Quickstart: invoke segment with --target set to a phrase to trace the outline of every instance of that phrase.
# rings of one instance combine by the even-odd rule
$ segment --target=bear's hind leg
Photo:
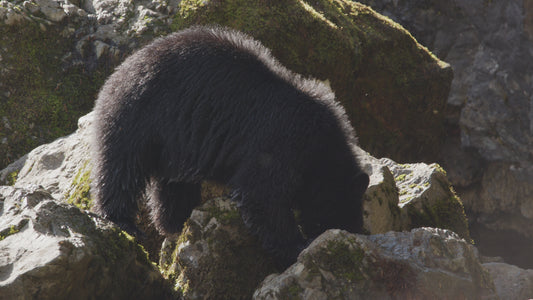
[[[167,179],[153,180],[151,190],[151,194],[149,198],[149,205],[151,209],[152,219],[159,232],[164,235],[168,235],[181,232],[183,225],[190,215],[192,211],[201,201],[201,183],[172,182]]]

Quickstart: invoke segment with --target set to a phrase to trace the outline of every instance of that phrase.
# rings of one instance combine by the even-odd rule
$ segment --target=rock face
[[[444,108],[452,76],[451,69],[415,41],[407,31],[367,7],[351,1],[299,1],[271,2],[235,0],[225,1],[128,1],[122,0],[60,1],[0,1],[0,158],[0,169],[39,144],[74,131],[78,117],[88,112],[104,79],[127,54],[157,36],[198,23],[217,23],[247,32],[273,50],[275,56],[291,70],[330,82],[340,101],[345,105],[366,149],[379,156],[408,157],[413,160],[431,156],[438,149],[444,134]]]
[[[175,297],[156,267],[148,259],[146,252],[130,238],[108,222],[100,219],[94,215],[85,213],[74,207],[57,203],[48,192],[41,188],[21,189],[10,187],[0,187],[0,299],[167,299],[171,299]]]
[[[410,232],[380,234],[371,236],[355,235],[339,230],[329,230],[320,236],[298,256],[298,261],[283,273],[271,275],[265,279],[254,294],[254,299],[480,299],[498,299],[489,274],[480,264],[475,248],[451,232],[437,229],[421,228]]]
[[[444,127],[444,111],[450,83],[453,75],[449,65],[441,61],[416,42],[406,30],[365,6],[353,1],[295,1],[272,2],[231,0],[227,1],[182,1],[179,10],[174,19],[173,28],[183,28],[193,24],[221,24],[249,33],[271,49],[275,57],[291,70],[329,82],[339,101],[344,105],[357,132],[362,146],[376,156],[385,156],[410,161],[423,159],[433,160],[445,134]]]
[[[0,5],[0,169],[38,145],[69,133],[75,129],[77,118],[90,111],[97,92],[105,79],[119,62],[134,49],[159,35],[169,33],[170,16],[176,9],[178,1],[127,1],[91,0],[85,1],[23,0],[9,1],[1,0]]]
[[[268,274],[277,270],[270,256],[262,250],[258,241],[250,235],[241,219],[239,211],[231,200],[227,198],[216,198],[206,203],[193,211],[180,237],[176,240],[167,239],[164,244],[160,264],[162,271],[166,278],[170,279],[186,299],[249,299],[255,288]]]
[[[463,106],[460,118],[462,146],[477,148],[481,155],[489,160],[520,161],[531,161],[533,153],[533,118],[531,106],[531,96],[533,92],[530,75],[533,70],[533,54],[528,50],[532,48],[531,39],[531,26],[527,23],[531,13],[531,1],[517,0],[504,1],[460,0],[444,2],[433,0],[405,1],[371,0],[361,2],[369,4],[378,11],[396,20],[403,25],[423,44],[427,46],[436,54],[451,64],[455,74],[448,101],[450,105]]]
[[[450,136],[443,151],[442,163],[463,201],[471,222],[472,234],[483,254],[502,256],[508,261],[532,268],[533,260],[530,254],[533,250],[533,143],[533,88],[530,75],[533,71],[533,32],[532,28],[533,0],[488,1],[478,0],[433,1],[416,1],[362,0],[367,4],[403,25],[423,44],[427,46],[438,56],[451,64],[455,72],[448,100],[450,109],[448,118],[451,122]],[[508,244],[516,245],[509,250]]]
[[[364,197],[365,227],[371,234],[384,233],[388,231],[396,231],[409,230],[419,227],[434,227],[450,229],[457,233],[463,238],[470,242],[470,236],[467,221],[461,201],[456,195],[446,177],[445,171],[437,164],[428,165],[423,163],[411,164],[399,164],[387,158],[377,159],[362,151],[358,151],[363,169],[370,175],[370,183]]]
[[[533,270],[524,270],[512,265],[510,265],[503,263],[486,263],[482,266],[488,270],[494,280],[496,290],[501,299],[530,299],[533,294]]]

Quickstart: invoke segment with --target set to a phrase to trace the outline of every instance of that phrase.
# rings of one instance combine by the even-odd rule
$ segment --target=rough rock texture
[[[162,273],[175,284],[175,288],[182,293],[185,299],[249,299],[257,285],[269,274],[277,270],[272,259],[261,248],[259,242],[249,234],[234,203],[229,198],[216,198],[195,209],[188,220],[180,237],[174,241],[166,239],[163,247],[160,262]]]
[[[283,2],[231,0],[227,1],[148,1],[104,0],[78,1],[28,0],[3,1],[0,6],[0,169],[39,144],[71,132],[78,117],[89,111],[98,89],[111,70],[130,52],[157,36],[197,23],[218,23],[248,32],[272,49],[276,57],[292,70],[328,81],[346,107],[366,149],[379,156],[419,158],[432,156],[439,147],[443,135],[444,107],[452,76],[451,69],[420,45],[401,27],[364,6],[351,1],[308,1],[292,0]]]
[[[456,195],[446,177],[445,171],[437,164],[428,165],[423,163],[411,164],[399,164],[387,158],[377,159],[362,151],[357,148],[363,169],[370,175],[370,184],[364,196],[365,228],[372,234],[384,233],[388,231],[396,231],[409,230],[419,227],[433,227],[450,229],[468,241],[471,241],[466,217],[461,201]]]
[[[178,240],[168,240],[164,243],[160,265],[165,276],[177,290],[194,299],[212,293],[213,289],[205,288],[205,283],[230,293],[227,297],[234,299],[236,295],[251,294],[261,279],[259,274],[266,275],[273,267],[261,249],[255,245],[255,239],[246,233],[234,205],[225,198],[208,202],[194,212],[184,234]],[[439,215],[431,215],[432,196],[445,195],[451,205],[445,205],[438,211],[444,216],[450,216],[449,221],[463,217],[462,210],[457,207],[458,202],[450,188],[442,178],[442,170],[435,165],[415,164],[399,165],[388,159],[378,160],[359,149],[363,166],[371,178],[370,188],[365,196],[365,226],[371,233],[381,233],[391,230],[409,230],[414,224],[406,210],[412,202],[428,215],[420,219],[429,222],[418,225],[444,226],[460,232],[465,229],[464,220],[458,223],[446,222],[435,225],[434,220],[439,219]],[[51,199],[52,193],[58,197],[70,190],[72,186],[83,187],[86,176],[81,176],[90,164],[81,163],[87,158],[85,143],[92,118],[90,113],[79,121],[80,127],[74,134],[38,148],[27,156],[28,158],[8,168],[14,170],[27,168],[29,172],[22,172],[16,187],[0,187],[0,194],[5,195],[10,193],[31,194],[27,199]],[[11,203],[7,196],[0,198],[0,235],[7,236],[26,226],[23,222],[13,221],[10,211]],[[85,217],[75,208],[44,200],[52,209],[46,219],[61,223],[67,218],[62,214],[66,211],[69,219],[75,213],[73,218],[102,222],[93,216]],[[504,287],[499,295],[503,299],[513,299],[506,295],[526,295],[530,287],[526,284],[516,286],[516,290],[505,289],[510,283],[504,280],[516,272],[514,268],[504,265],[495,285]],[[223,187],[207,184],[203,195],[208,199],[227,192]],[[62,163],[55,163],[56,169],[38,167],[44,157],[63,157]],[[36,249],[42,246],[20,244],[16,247]],[[90,194],[82,188],[74,188],[83,191],[72,198],[78,200],[81,194]],[[44,188],[36,189],[32,181],[39,182]],[[74,280],[73,286],[77,286],[77,277],[73,275],[67,278]],[[40,172],[23,166],[35,165]],[[255,259],[252,265],[247,264],[249,256]],[[0,274],[4,274],[9,268],[0,268]],[[130,276],[130,269],[120,276]],[[0,257],[4,254],[0,240]],[[337,281],[336,285],[346,284],[346,281]],[[27,207],[23,200],[18,207]],[[339,275],[323,273],[332,278]],[[406,203],[404,197],[413,197]],[[53,277],[63,281],[66,277]],[[113,234],[121,237],[114,229]],[[240,273],[233,271],[234,266]],[[8,173],[4,169],[0,174]],[[63,201],[71,197],[62,197]],[[377,285],[369,281],[368,285]],[[85,283],[88,287],[94,283]],[[61,175],[61,169],[66,173]],[[50,250],[42,249],[44,253]],[[62,225],[53,225],[58,228]],[[508,277],[505,272],[510,272]]]
[[[9,1],[1,0],[0,5],[0,169],[38,145],[69,133],[75,129],[77,119],[90,110],[99,88],[107,76],[113,69],[131,50],[136,48],[157,36],[169,32],[170,13],[177,8],[177,1],[133,1],[113,0],[63,1],[49,0],[21,0]]]
[[[254,287],[274,268],[260,248],[256,245],[243,226],[238,212],[232,204],[219,199],[213,203],[209,202],[202,208],[195,210],[182,237],[176,241],[167,240],[160,262],[166,277],[172,281],[176,288],[192,299],[213,294],[213,288],[219,292],[223,290],[230,295],[251,295]],[[469,241],[468,229],[460,201],[454,195],[442,171],[437,165],[415,164],[399,165],[388,159],[376,159],[360,149],[356,149],[361,160],[362,166],[370,176],[370,186],[364,198],[365,216],[365,226],[371,234],[382,233],[392,230],[400,231],[419,226],[438,226],[453,229]],[[39,147],[29,153],[23,162],[18,162],[6,170],[16,170],[16,164],[21,168],[15,187],[22,189],[38,184],[45,191],[63,202],[70,202],[84,208],[90,208],[89,180],[90,166],[87,143],[94,114],[89,114],[79,119],[79,128],[75,133]],[[211,184],[205,184],[203,194],[205,200],[228,192],[222,187]],[[157,250],[161,242],[153,231],[147,231],[148,236],[156,238],[142,243],[149,248],[152,259],[157,259]]]
[[[532,13],[531,1],[527,0],[494,1],[474,0],[457,0],[444,2],[435,0],[400,1],[380,0],[362,0],[380,12],[391,17],[407,28],[418,40],[452,65],[455,74],[450,93],[449,103],[456,106],[463,106],[460,118],[462,145],[476,148],[488,160],[523,161],[531,161],[533,153],[533,110],[531,99],[533,92],[530,75],[533,71],[533,53],[529,52],[533,45],[530,39],[531,27],[526,24]]]
[[[413,39],[411,35],[400,26],[383,17],[367,7],[356,2],[346,0],[326,1],[251,1],[241,0],[219,1],[199,1],[189,0],[181,2],[172,27],[178,29],[194,24],[218,23],[247,32],[263,42],[283,64],[293,71],[329,82],[338,99],[345,107],[356,129],[362,146],[376,156],[385,156],[410,161],[423,159],[433,160],[444,136],[444,111],[450,83],[453,75],[449,65],[439,60]]]
[[[515,300],[524,299],[531,299],[533,292],[533,270],[525,270],[515,266],[503,263],[486,263],[482,265],[492,276],[497,293],[501,299]]]
[[[92,122],[92,113],[79,119],[77,131],[71,135],[57,139],[51,143],[40,146],[36,148],[23,158],[23,164],[18,173],[15,183],[15,187],[24,187],[30,184],[39,185],[46,190],[56,199],[62,201],[66,201],[71,198],[71,193],[78,189],[80,183],[82,186],[86,183],[80,181],[80,177],[85,171],[90,171],[89,158],[90,149],[88,142],[90,135],[90,126]],[[83,197],[88,198],[88,189]],[[78,176],[77,183],[74,179]],[[20,165],[19,161],[14,165]],[[13,168],[7,168],[9,171]]]
[[[481,299],[497,299],[494,286],[488,273],[481,265],[475,248],[450,231],[428,228],[420,228],[407,232],[393,232],[371,236],[355,235],[339,230],[329,230],[320,236],[306,249],[299,256],[297,262],[281,274],[273,274],[266,278],[254,294],[254,299]]]
[[[513,0],[505,1],[465,0],[444,1],[430,0],[403,1],[379,0],[361,0],[365,3],[403,25],[421,42],[441,58],[450,63],[455,71],[448,101],[449,105],[450,136],[443,151],[442,163],[463,201],[471,222],[471,232],[483,254],[503,256],[506,260],[529,268],[533,268],[533,230],[533,140],[533,88],[531,75],[533,71],[533,21],[533,0]],[[515,245],[511,250],[509,244]]]
[[[22,189],[10,187],[0,187],[0,299],[154,299],[173,299],[172,290],[162,277],[156,266],[149,261],[146,252],[129,237],[108,222],[81,211],[75,207],[57,203],[47,191],[35,187],[28,189]]]

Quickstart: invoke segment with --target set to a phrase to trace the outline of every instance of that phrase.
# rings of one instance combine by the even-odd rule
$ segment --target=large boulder
[[[422,44],[453,66],[454,75],[448,100],[450,125],[448,139],[443,147],[440,161],[448,172],[450,180],[463,200],[471,225],[472,233],[483,254],[503,256],[506,260],[529,268],[533,267],[533,214],[533,87],[530,76],[533,71],[533,21],[533,0],[492,1],[474,0],[441,1],[435,0],[394,1],[386,0],[360,0],[405,26]],[[508,247],[509,243],[517,246]]]
[[[227,198],[210,201],[194,211],[180,238],[166,240],[160,261],[160,266],[166,278],[189,299],[224,293],[230,297],[238,295],[251,295],[256,285],[268,274],[276,270],[271,258],[263,252],[254,238],[248,235],[237,209]],[[365,225],[369,233],[382,233],[393,230],[399,231],[421,226],[439,226],[454,230],[469,241],[468,229],[460,201],[453,193],[442,171],[437,165],[415,164],[398,164],[388,159],[377,159],[356,147],[362,166],[370,176],[370,186],[364,197]],[[83,209],[91,208],[89,185],[91,167],[88,142],[94,114],[89,114],[79,119],[79,128],[75,133],[34,149],[23,160],[1,171],[0,175],[20,168],[14,188],[23,190],[36,185],[58,201],[74,204]],[[148,248],[152,260],[156,261],[161,243],[160,237],[153,231],[146,231],[150,239],[142,241]],[[205,200],[227,193],[227,188],[207,183],[202,194]],[[145,218],[141,223],[148,223]]]
[[[455,193],[446,176],[446,172],[437,164],[418,163],[414,164],[399,164],[387,158],[377,159],[357,147],[357,152],[363,168],[370,177],[369,186],[364,196],[364,225],[370,234],[384,233],[390,231],[396,231],[409,230],[420,227],[432,227],[450,229],[458,234],[467,241],[471,241],[467,220],[461,200]]]
[[[172,29],[180,29],[195,24],[220,24],[241,30],[262,41],[285,66],[301,74],[308,75],[329,82],[339,101],[344,105],[365,149],[379,157],[384,156],[406,161],[434,160],[444,136],[444,116],[449,87],[453,75],[449,65],[441,61],[423,47],[402,27],[365,6],[353,1],[255,1],[236,0],[222,1],[189,1],[181,1]]]
[[[270,255],[266,254],[256,239],[252,237],[242,221],[239,211],[234,203],[228,198],[215,198],[194,210],[186,224],[181,235],[178,239],[167,239],[163,245],[160,266],[163,273],[183,295],[185,299],[249,299],[255,288],[267,275],[277,271],[275,263]]]
[[[498,299],[490,275],[481,265],[475,248],[450,231],[428,228],[421,228],[406,232],[396,232],[367,236],[351,234],[340,230],[329,230],[320,236],[306,249],[299,256],[297,262],[281,274],[274,274],[267,277],[254,293],[254,299],[482,299]]]
[[[489,263],[484,263],[483,266],[492,276],[497,293],[501,299],[513,300],[526,299],[530,299],[533,294],[533,270],[525,270],[513,265],[511,265],[499,262],[491,262]]]
[[[77,118],[88,112],[104,79],[125,56],[156,37],[198,23],[220,24],[247,32],[272,49],[281,62],[294,71],[330,82],[340,101],[345,105],[366,149],[379,156],[386,156],[405,161],[431,159],[442,142],[445,102],[452,77],[451,69],[414,40],[405,29],[367,7],[351,1],[246,1],[240,0],[218,1],[131,1],[121,0],[61,1],[2,1],[0,6],[0,169],[37,145],[74,131]]]
[[[174,299],[175,295],[154,264],[149,260],[146,252],[129,236],[108,222],[92,214],[88,214],[75,207],[59,203],[44,189],[35,186],[28,189],[21,189],[10,187],[0,187],[0,299],[163,299]]]

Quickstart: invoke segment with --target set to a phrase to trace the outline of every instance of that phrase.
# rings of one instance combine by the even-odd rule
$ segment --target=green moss
[[[447,174],[447,173],[439,164],[435,163],[431,165],[436,171],[441,173],[446,176]]]
[[[434,205],[429,206],[426,201],[422,202],[422,207],[418,209],[416,204],[407,206],[407,212],[411,221],[411,228],[424,227],[431,227],[448,229],[456,233],[467,241],[473,243],[469,233],[467,219],[461,200],[454,194],[451,198],[446,198],[432,202]]]
[[[40,144],[70,133],[76,128],[78,118],[90,110],[99,88],[107,75],[112,71],[112,66],[101,66],[95,70],[89,71],[81,67],[63,70],[61,60],[64,55],[74,49],[74,41],[61,36],[60,26],[48,26],[45,30],[41,29],[41,24],[35,21],[26,21],[22,24],[10,26],[0,26],[0,41],[5,47],[0,50],[3,65],[7,67],[7,72],[0,72],[0,79],[2,86],[8,88],[7,94],[0,93],[0,117],[6,117],[7,123],[0,122],[0,140],[7,139],[7,143],[0,144],[0,169],[21,155],[28,152]]]
[[[351,282],[359,281],[365,279],[361,270],[363,267],[362,262],[365,254],[363,250],[357,247],[352,249],[345,241],[328,241],[327,247],[324,249],[325,251],[321,253],[318,259],[320,260],[323,267],[335,272],[336,276],[339,276]]]
[[[199,209],[207,214],[194,221],[188,221],[173,250],[172,256],[164,266],[160,266],[164,277],[172,281],[177,291],[182,293],[186,296],[190,293],[202,293],[202,298],[211,299],[249,299],[257,286],[265,276],[276,271],[272,260],[264,251],[257,240],[251,236],[243,223],[238,210],[230,201],[219,200],[209,200]],[[178,257],[178,248],[185,246],[194,248],[203,253],[198,258],[197,265],[191,266],[190,261],[180,261]],[[198,225],[197,221],[206,222],[212,226],[201,227],[207,224]],[[218,223],[210,222],[213,218],[217,219]]]
[[[82,167],[81,167],[73,180],[69,189],[65,196],[67,203],[72,204],[83,210],[89,210],[92,206],[92,200],[90,197],[90,185],[91,181],[90,176],[91,172],[91,168],[87,160]]]
[[[11,235],[18,233],[28,222],[30,220],[26,219],[21,220],[18,225],[11,225],[10,227],[0,231],[0,241],[4,240],[6,238]]]
[[[215,218],[222,224],[224,225],[237,224],[243,221],[242,220],[239,211],[235,209],[227,209],[218,207],[214,205],[210,205],[212,206],[208,206],[206,211],[209,213],[210,218]]]
[[[281,299],[289,299],[294,300],[299,299],[303,299],[302,295],[304,291],[304,290],[297,282],[293,282],[293,284],[288,286],[283,286],[282,290],[281,288],[278,295],[280,300]]]
[[[400,161],[418,160],[433,156],[440,147],[444,133],[444,114],[435,112],[444,112],[452,74],[451,69],[437,59],[425,48],[419,45],[407,31],[389,19],[377,14],[368,7],[349,0],[326,0],[310,1],[298,0],[276,1],[256,1],[238,0],[216,1],[185,0],[180,2],[179,10],[173,19],[172,30],[179,30],[194,24],[218,24],[241,30],[262,41],[284,65],[298,73],[329,81],[338,99],[345,107],[358,132],[362,146],[377,156],[387,156]]]
[[[395,178],[395,181],[400,182],[405,180],[407,175],[408,174],[402,174],[398,176]]]
[[[6,178],[6,180],[8,185],[13,186],[15,183],[17,179],[19,171],[15,171],[10,173],[9,173]]]

